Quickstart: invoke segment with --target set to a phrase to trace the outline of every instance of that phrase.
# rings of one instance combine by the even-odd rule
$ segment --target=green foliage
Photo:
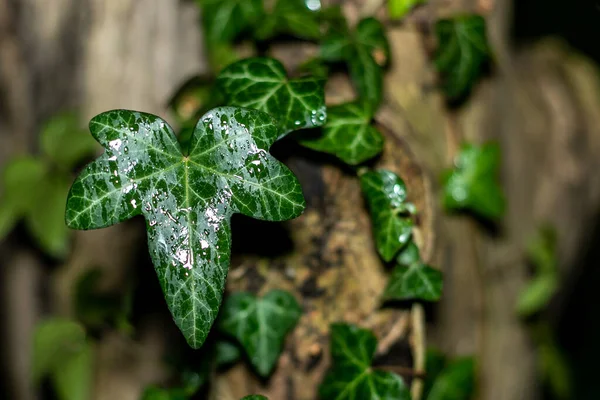
[[[455,161],[455,168],[446,172],[443,178],[444,191],[443,200],[445,208],[452,211],[469,211],[481,217],[492,220],[501,219],[505,210],[505,199],[498,179],[500,162],[500,149],[495,143],[490,143],[479,146],[467,144],[462,145],[460,152]]]
[[[75,322],[57,318],[44,321],[36,327],[33,340],[33,351],[32,374],[34,382],[38,385],[44,377],[50,377],[59,400],[86,400],[91,398],[91,391],[93,376],[93,361],[92,346],[86,338],[86,334],[82,326]]]
[[[573,377],[569,363],[562,350],[559,346],[549,326],[544,323],[539,323],[534,329],[533,335],[538,353],[538,370],[543,382],[550,390],[556,399],[565,400],[572,399],[573,387]]]
[[[447,364],[443,370],[438,374],[427,396],[427,400],[468,400],[472,398],[474,392],[475,382],[475,363],[472,357],[465,357],[453,361]]]
[[[445,355],[439,351],[434,349],[428,349],[426,353],[426,375],[423,384],[423,393],[422,398],[426,400],[428,399],[430,391],[441,372],[443,371],[446,366],[448,361]]]
[[[388,0],[388,11],[390,18],[395,19],[400,19],[406,16],[412,9],[418,5],[426,3],[426,0]]]
[[[324,80],[310,77],[297,79],[289,79],[283,66],[280,62],[274,59],[257,57],[242,60],[226,67],[218,76],[217,83],[223,94],[227,105],[257,109],[268,113],[280,123],[280,136],[299,129],[317,127],[324,124],[327,117],[324,96]]]
[[[320,14],[317,12],[320,8],[320,0],[317,0],[319,7],[308,8],[309,4],[314,3],[314,1],[296,0],[278,0],[275,5],[272,12],[268,13],[257,28],[256,35],[258,39],[268,39],[280,34],[288,34],[298,38],[309,39],[318,39],[321,34]]]
[[[377,20],[373,18],[362,19],[353,32],[346,29],[332,31],[321,43],[320,55],[322,59],[331,62],[343,61],[347,64],[353,81],[360,99],[371,109],[370,113],[374,114],[382,100],[383,88],[383,72],[382,67],[388,63],[390,55],[390,49],[383,25]]]
[[[239,360],[241,356],[241,352],[239,346],[226,340],[220,340],[216,343],[215,356],[215,363],[219,366],[224,366],[232,364]]]
[[[265,396],[259,395],[248,395],[250,396],[246,396],[242,399],[240,400],[268,400]]]
[[[438,46],[435,58],[435,65],[442,77],[444,93],[452,101],[457,101],[467,96],[482,74],[485,65],[491,57],[491,50],[487,39],[485,18],[478,15],[463,15],[448,19],[444,19],[437,21],[435,29],[438,41]]]
[[[241,33],[251,30],[261,19],[264,15],[263,0],[196,0],[202,8],[202,20],[207,42],[211,46],[215,44],[229,42],[235,39]]]
[[[261,298],[256,298],[253,294],[241,292],[233,294],[226,299],[223,305],[221,319],[219,325],[222,331],[236,338],[243,347],[251,362],[261,376],[265,377],[270,374],[281,352],[285,337],[290,330],[295,326],[300,317],[302,310],[293,296],[288,292],[277,290],[273,290]]]
[[[384,142],[383,136],[371,123],[373,116],[361,103],[354,102],[331,107],[327,111],[327,122],[324,126],[320,135],[314,138],[301,139],[300,143],[309,148],[334,155],[349,165],[356,165],[374,157],[382,151]]]
[[[407,245],[411,237],[413,224],[410,214],[413,207],[407,201],[407,193],[405,184],[402,179],[390,171],[384,170],[364,172],[360,177],[360,184],[368,204],[371,215],[377,249],[382,258],[386,261],[391,261],[403,247]]]
[[[333,365],[325,377],[319,389],[320,398],[326,400],[374,399],[389,400],[410,400],[410,394],[401,377],[393,373],[376,370],[371,367],[372,360],[375,354],[377,343],[377,339],[371,331],[346,324],[332,324],[331,329],[331,352]]]
[[[141,400],[188,400],[189,397],[185,395],[184,391],[181,389],[167,389],[154,386],[151,386],[146,388],[142,395]]]
[[[94,229],[108,226],[142,214],[147,222],[149,250],[167,303],[177,325],[193,348],[201,347],[216,316],[221,300],[229,264],[231,237],[229,221],[233,213],[239,213],[265,220],[278,221],[294,218],[303,212],[305,203],[299,183],[291,172],[267,152],[278,136],[278,131],[272,119],[266,113],[224,106],[213,110],[201,118],[192,137],[188,156],[183,154],[171,128],[161,119],[153,115],[125,110],[110,111],[94,117],[90,124],[92,135],[107,149],[102,156],[85,168],[73,184],[67,201],[66,220],[69,227],[76,229]]]
[[[443,277],[440,271],[425,264],[421,260],[419,250],[415,243],[412,241],[400,251],[396,260],[398,265],[394,269],[384,292],[383,299],[388,301],[393,300],[414,300],[437,301],[441,297],[443,285]]]

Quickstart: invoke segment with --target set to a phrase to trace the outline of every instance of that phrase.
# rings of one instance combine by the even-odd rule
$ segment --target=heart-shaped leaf
[[[408,266],[396,266],[391,276],[383,295],[383,300],[413,300],[436,301],[441,297],[443,285],[443,277],[440,271],[425,264],[418,262]]]
[[[219,42],[228,42],[233,40],[241,33],[253,27],[264,15],[263,0],[197,0],[202,10],[202,19],[204,30],[208,44],[212,45]]]
[[[371,365],[377,346],[377,339],[371,331],[346,324],[332,324],[331,329],[331,345],[332,365],[319,388],[319,395],[322,400],[330,400],[377,399],[384,400],[410,400],[410,393],[402,378],[394,373],[381,371],[373,369]]]
[[[320,8],[320,0],[317,0],[318,7],[315,6],[315,1],[311,0],[307,1],[303,0],[278,0],[271,13],[265,17],[260,26],[257,27],[257,37],[260,39],[267,39],[275,36],[279,34],[287,34],[304,39],[318,39],[321,33],[320,20],[318,11]]]
[[[402,179],[390,171],[384,170],[364,172],[360,177],[360,184],[367,201],[371,215],[376,244],[379,253],[386,262],[391,261],[396,255],[409,241],[412,235],[413,222],[410,216],[412,205],[407,202],[407,194],[406,187]]]
[[[159,118],[149,114],[124,110],[109,111],[93,118],[90,124],[92,134],[106,150],[102,156],[86,167],[73,184],[67,201],[66,220],[69,227],[77,229],[102,228],[142,214],[146,219],[150,254],[169,308],[176,323],[192,347],[197,348],[202,345],[219,309],[229,264],[231,240],[230,221],[232,214],[239,213],[265,220],[278,221],[294,218],[302,213],[305,204],[300,185],[292,173],[267,152],[279,133],[274,122],[266,113],[230,107],[213,109],[199,120],[190,143],[190,153],[184,156],[170,126]]]
[[[222,331],[236,338],[244,348],[251,362],[261,376],[268,376],[280,355],[285,337],[290,330],[295,326],[301,314],[301,308],[293,296],[288,292],[277,290],[273,290],[261,298],[256,298],[253,294],[242,292],[233,294],[226,299],[223,305],[222,316],[219,325]]]
[[[313,78],[289,79],[283,66],[280,62],[274,59],[257,57],[242,60],[226,67],[218,76],[217,82],[225,98],[226,104],[241,107],[251,108],[266,112],[279,121],[280,129],[280,137],[294,130],[322,126],[326,120],[326,111],[324,95],[324,80]]]
[[[475,84],[483,71],[483,67],[490,57],[491,51],[487,40],[485,19],[478,15],[465,15],[449,19],[443,19],[437,22],[435,29],[438,40],[438,47],[435,58],[435,65],[443,80],[443,89],[450,100],[459,100],[467,95]]]
[[[382,151],[384,142],[383,135],[371,124],[372,114],[359,103],[348,103],[328,108],[327,122],[320,133],[319,137],[299,140],[301,144],[312,149],[335,155],[349,165],[356,165],[374,157]]]
[[[505,209],[505,199],[498,179],[500,162],[500,149],[496,144],[490,143],[480,147],[469,144],[463,145],[456,159],[454,170],[448,171],[443,179],[444,187],[444,204],[447,210],[470,211],[482,217],[493,220],[502,217]]]
[[[389,0],[388,5],[388,10],[390,18],[395,19],[400,19],[406,16],[412,9],[418,5],[423,4],[427,1],[425,0]]]

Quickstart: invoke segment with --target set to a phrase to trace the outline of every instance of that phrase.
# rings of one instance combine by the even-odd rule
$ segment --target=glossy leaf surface
[[[406,16],[412,9],[418,5],[423,4],[427,1],[425,0],[388,0],[388,10],[390,18],[395,19],[400,19]]]
[[[299,142],[305,146],[315,150],[333,154],[349,165],[356,165],[374,157],[382,151],[384,142],[383,136],[371,123],[372,115],[359,103],[348,103],[328,108],[327,122],[324,126],[319,136],[313,139],[304,139]]]
[[[383,295],[384,300],[415,300],[436,301],[441,297],[443,285],[443,280],[442,273],[438,270],[428,265],[418,262],[408,266],[396,266],[392,273]]]
[[[473,358],[463,358],[451,362],[446,366],[438,376],[430,390],[427,400],[470,400],[473,396],[475,381],[475,364]]]
[[[211,46],[216,43],[221,42],[228,42],[233,40],[241,33],[253,27],[260,19],[264,15],[263,0],[196,0],[199,4],[202,10],[202,20],[207,42]]]
[[[277,138],[278,132],[273,120],[266,114],[257,111],[225,107],[212,110],[200,119],[190,143],[189,155],[183,155],[171,128],[161,119],[153,115],[128,110],[114,110],[96,116],[89,124],[92,134],[106,150],[103,155],[84,169],[72,186],[67,203],[66,220],[69,227],[76,229],[94,229],[109,226],[142,214],[147,222],[149,251],[168,305],[176,323],[192,347],[197,348],[202,345],[216,316],[221,300],[229,264],[231,240],[230,219],[233,213],[240,213],[260,219],[274,221],[286,220],[301,215],[305,203],[298,181],[291,172],[268,153],[268,149]]]
[[[407,194],[406,187],[402,179],[390,171],[383,170],[365,172],[360,177],[360,182],[363,193],[367,201],[371,215],[376,244],[379,253],[385,261],[391,261],[409,241],[412,235],[413,222],[409,214],[409,203],[407,203]]]
[[[470,144],[463,145],[455,161],[455,166],[454,170],[447,172],[444,178],[444,204],[447,210],[470,211],[484,218],[494,220],[503,216],[505,208],[505,199],[498,179],[500,163],[500,148],[496,145],[491,143],[482,145],[481,147]]]
[[[261,376],[268,376],[275,365],[281,352],[285,337],[290,330],[295,326],[301,314],[301,308],[293,296],[288,292],[277,290],[273,290],[260,299],[249,293],[235,293],[228,297],[223,305],[220,327],[222,331],[236,338],[243,347],[253,365]]]
[[[326,120],[326,111],[324,95],[324,80],[313,78],[289,79],[283,66],[280,62],[274,59],[257,57],[243,60],[228,66],[218,75],[217,82],[224,96],[226,104],[241,107],[251,108],[266,112],[278,121],[280,126],[280,137],[294,130],[322,126]]]
[[[486,34],[486,20],[480,15],[466,15],[438,21],[435,28],[438,40],[438,47],[435,58],[435,65],[442,77],[444,91],[449,99],[458,100],[466,96],[481,76],[485,63],[489,60],[491,53]]]
[[[371,363],[377,347],[377,340],[371,331],[346,324],[332,324],[331,329],[331,345],[332,365],[319,388],[319,395],[322,400],[330,400],[377,399],[384,400],[410,400],[410,394],[401,377],[393,373],[371,369]]]

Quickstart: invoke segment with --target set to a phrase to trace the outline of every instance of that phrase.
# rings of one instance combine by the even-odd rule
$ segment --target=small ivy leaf
[[[18,220],[27,214],[34,207],[36,203],[39,186],[47,172],[47,166],[42,161],[30,156],[21,156],[13,159],[4,167],[2,177],[3,191],[3,195],[0,201],[0,238],[5,237],[12,229]]]
[[[392,400],[410,400],[410,394],[401,377],[393,373],[375,370],[370,367],[377,347],[377,339],[371,331],[346,324],[332,324],[331,329],[331,344],[332,366],[325,377],[319,388],[320,399],[334,400],[369,399]]]
[[[40,146],[43,153],[51,159],[54,163],[68,171],[72,169],[76,164],[89,157],[93,156],[97,149],[97,143],[81,127],[77,114],[73,112],[66,112],[55,116],[45,123],[40,134]]]
[[[388,12],[391,19],[401,19],[405,17],[412,9],[418,5],[426,3],[426,0],[389,0],[388,5]]]
[[[261,40],[268,39],[280,34],[288,34],[303,39],[318,39],[321,35],[321,30],[318,9],[320,9],[320,1],[317,0],[318,7],[315,6],[315,1],[295,0],[278,0],[270,14],[266,16],[262,22],[257,28],[256,36]]]
[[[475,364],[473,359],[469,357],[456,360],[450,363],[444,369],[438,376],[433,385],[429,393],[427,400],[468,400],[472,398],[475,382]]]
[[[327,109],[328,118],[319,137],[299,140],[301,144],[309,148],[334,155],[349,165],[357,165],[374,157],[382,151],[384,142],[383,136],[371,123],[372,117],[365,108],[358,103],[348,103],[331,107]]]
[[[558,289],[559,285],[558,278],[555,274],[544,274],[535,278],[527,284],[526,288],[519,294],[517,305],[517,313],[522,317],[527,317],[535,314],[541,311],[550,301]]]
[[[500,149],[496,144],[490,143],[480,147],[470,144],[463,145],[456,159],[454,170],[448,171],[443,179],[444,187],[444,205],[447,210],[456,211],[470,211],[484,218],[495,220],[503,216],[505,208],[505,199],[498,178],[500,162]]]
[[[360,21],[356,28],[356,42],[359,46],[365,48],[376,62],[377,65],[384,66],[389,63],[390,55],[390,46],[385,32],[385,28],[379,20],[375,18],[367,18]]]
[[[93,118],[90,124],[91,133],[106,149],[104,154],[85,168],[73,184],[67,201],[66,220],[68,226],[75,229],[94,229],[109,226],[142,214],[147,222],[149,250],[166,300],[175,322],[192,348],[199,348],[204,341],[219,309],[229,264],[231,240],[230,221],[232,214],[239,213],[263,220],[280,221],[294,218],[303,212],[305,203],[300,185],[290,170],[271,156],[267,151],[279,135],[273,120],[265,113],[231,107],[213,109],[201,118],[191,140],[189,154],[184,156],[170,126],[160,118],[149,114],[124,110],[109,111]]]
[[[337,62],[346,60],[351,51],[352,42],[349,40],[348,33],[334,31],[324,38],[322,42],[321,42],[319,55],[321,59],[330,62]]]
[[[240,359],[241,355],[240,349],[237,345],[226,340],[219,340],[215,346],[215,362],[219,367],[228,365],[232,364],[236,362]]]
[[[435,58],[435,65],[443,80],[443,88],[448,98],[454,102],[465,97],[476,83],[483,71],[484,64],[490,59],[491,52],[486,35],[486,20],[480,15],[466,15],[437,21],[435,29],[438,40],[438,47]]]
[[[260,395],[248,395],[250,396],[246,396],[240,400],[268,400],[268,398],[264,396]]]
[[[255,109],[266,112],[278,120],[280,125],[280,137],[294,130],[322,126],[326,120],[326,111],[324,89],[325,80],[312,78],[289,79],[283,66],[280,62],[274,59],[257,57],[242,60],[227,67],[220,73],[217,79],[217,83],[225,98],[226,103],[230,105]]]
[[[237,38],[239,34],[250,29],[257,24],[264,15],[263,0],[197,0],[202,10],[202,20],[207,42],[210,45],[221,42],[229,42]]]
[[[281,352],[285,337],[290,330],[295,326],[301,315],[301,308],[294,297],[290,293],[279,290],[273,290],[260,299],[249,293],[235,293],[228,297],[223,304],[222,315],[219,325],[222,331],[236,338],[243,347],[251,362],[261,376],[265,377],[269,375],[276,363]]]
[[[420,252],[417,245],[412,241],[410,241],[407,246],[406,246],[401,250],[396,259],[397,264],[404,267],[408,267],[420,261]]]
[[[406,187],[402,179],[390,171],[383,170],[364,172],[360,177],[360,184],[367,201],[371,215],[377,249],[382,258],[387,262],[391,261],[396,255],[409,241],[412,235],[413,223],[411,217],[407,216]]]
[[[393,271],[383,295],[383,299],[387,301],[394,300],[412,300],[437,301],[441,297],[443,285],[443,277],[441,272],[436,269],[417,261],[408,267],[404,266],[397,266]]]

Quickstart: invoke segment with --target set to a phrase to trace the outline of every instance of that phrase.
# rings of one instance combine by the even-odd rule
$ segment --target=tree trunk
[[[272,288],[291,289],[305,309],[299,325],[289,337],[275,373],[267,383],[261,382],[242,364],[217,377],[213,392],[214,399],[237,399],[249,393],[265,393],[273,399],[311,400],[328,364],[328,325],[341,319],[374,329],[379,339],[378,358],[387,365],[422,369],[424,346],[431,344],[451,355],[477,355],[479,362],[478,398],[485,400],[529,400],[538,397],[535,351],[514,310],[516,297],[529,278],[523,248],[538,226],[547,221],[566,234],[559,237],[560,271],[566,278],[593,225],[600,199],[600,103],[596,66],[559,41],[545,41],[518,49],[510,45],[511,2],[507,0],[432,0],[400,24],[388,24],[394,62],[386,78],[386,101],[376,119],[388,142],[379,164],[402,175],[420,215],[415,235],[425,260],[444,271],[444,297],[435,308],[426,308],[426,329],[421,307],[405,310],[382,308],[379,299],[387,274],[374,249],[370,224],[355,175],[330,158],[317,156],[288,142],[283,157],[300,178],[309,206],[304,216],[284,224],[265,223],[234,217],[234,250],[227,290],[245,289],[262,294]],[[205,69],[196,7],[191,2],[172,0],[51,0],[0,0],[0,163],[16,152],[36,150],[37,128],[44,119],[65,108],[79,107],[87,118],[113,108],[138,109],[167,117],[165,103],[179,84],[189,76]],[[9,359],[3,359],[10,399],[35,399],[28,378],[29,340],[34,321],[42,311],[71,315],[72,284],[83,271],[97,265],[106,272],[103,285],[117,287],[137,259],[133,244],[144,243],[142,227],[128,222],[109,229],[76,233],[70,258],[50,277],[46,261],[36,254],[22,258],[23,244],[14,236],[1,246],[4,286],[19,285],[6,292],[4,327]],[[468,102],[460,109],[448,109],[435,85],[437,79],[431,63],[432,25],[437,18],[461,11],[476,11],[486,16],[497,63],[491,75],[478,85]],[[509,207],[498,232],[492,232],[467,217],[446,215],[440,207],[439,174],[450,166],[463,139],[479,143],[491,138],[499,141],[503,150],[502,179]],[[166,376],[159,359],[168,349],[160,327],[149,323],[136,343],[114,334],[98,342],[96,399],[137,399],[144,385]],[[365,10],[380,10],[381,1],[347,1],[343,4],[354,21]],[[328,87],[328,99],[348,97],[348,82],[336,79]],[[49,288],[49,307],[43,307],[37,291],[27,287],[30,281]],[[279,246],[276,256],[260,242],[268,238]],[[412,381],[414,394],[420,391],[419,380]],[[256,241],[251,234],[259,229],[263,237]]]

